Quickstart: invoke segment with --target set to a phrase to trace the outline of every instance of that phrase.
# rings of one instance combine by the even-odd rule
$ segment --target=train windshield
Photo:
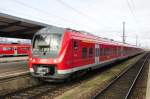
[[[36,57],[45,58],[49,58],[47,57],[56,58],[58,55],[58,53],[60,49],[62,36],[64,32],[64,29],[55,27],[47,27],[45,28],[44,28],[38,31],[35,35],[33,41],[33,49],[32,53],[33,57],[38,56]]]
[[[33,48],[38,49],[44,51],[51,51],[49,50],[54,51],[58,51],[60,46],[61,36],[61,34],[52,33],[50,34],[40,34],[36,35],[34,40],[34,44]]]

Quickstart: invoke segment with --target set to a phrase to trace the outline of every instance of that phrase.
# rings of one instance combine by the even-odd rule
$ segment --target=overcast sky
[[[126,23],[125,28],[127,39],[126,37],[126,42],[128,43],[135,44],[136,38],[136,34],[138,37],[138,45],[145,46],[143,47],[148,46],[150,47],[150,15],[150,1],[148,0],[1,0],[0,7],[0,12],[9,14],[28,19],[45,23],[61,27],[70,28],[74,29],[87,31],[102,37],[105,37],[119,41],[122,41],[122,22],[125,21]]]

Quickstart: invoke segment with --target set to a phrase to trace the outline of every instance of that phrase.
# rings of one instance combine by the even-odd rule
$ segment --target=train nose
[[[49,75],[53,75],[55,72],[56,65],[45,65],[39,64],[41,65],[37,64],[39,65],[35,64],[33,66],[34,73],[37,75],[45,75],[43,76]]]

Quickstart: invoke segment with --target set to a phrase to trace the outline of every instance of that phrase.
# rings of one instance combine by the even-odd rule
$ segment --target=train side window
[[[82,58],[86,58],[87,54],[87,48],[82,48]]]
[[[6,51],[6,47],[3,47],[3,51]]]
[[[104,48],[100,47],[100,56],[103,56],[103,49]]]
[[[103,49],[103,56],[107,55],[106,54],[106,51],[104,47]]]
[[[8,50],[11,51],[13,49],[10,47],[8,47]]]
[[[27,48],[22,48],[22,50],[26,51],[27,50],[29,49]]]
[[[89,48],[89,57],[92,57],[93,55],[93,48]]]
[[[108,48],[105,48],[105,55],[109,55],[108,50]]]
[[[108,50],[110,49],[106,48],[105,49],[105,55],[109,55]]]
[[[77,41],[74,41],[73,43],[73,47],[75,50],[78,49],[78,45]]]
[[[11,51],[13,49],[10,47],[4,47],[3,50],[6,51]]]
[[[101,48],[99,48],[99,56],[101,56]]]
[[[27,48],[27,50],[30,50],[30,48]]]

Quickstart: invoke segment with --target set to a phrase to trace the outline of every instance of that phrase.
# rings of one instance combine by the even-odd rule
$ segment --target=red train
[[[0,54],[1,58],[3,56],[14,56],[25,55],[29,55],[29,53],[31,50],[31,45],[27,44],[0,44]]]
[[[124,44],[110,40],[101,38],[88,33],[68,29],[53,27],[48,27],[43,29],[42,29],[36,33],[33,39],[33,44],[32,55],[30,56],[29,67],[31,74],[35,77],[41,78],[47,80],[55,80],[64,79],[83,71],[99,68],[115,61],[129,57],[140,53],[144,51],[143,50],[134,46],[126,44]]]

